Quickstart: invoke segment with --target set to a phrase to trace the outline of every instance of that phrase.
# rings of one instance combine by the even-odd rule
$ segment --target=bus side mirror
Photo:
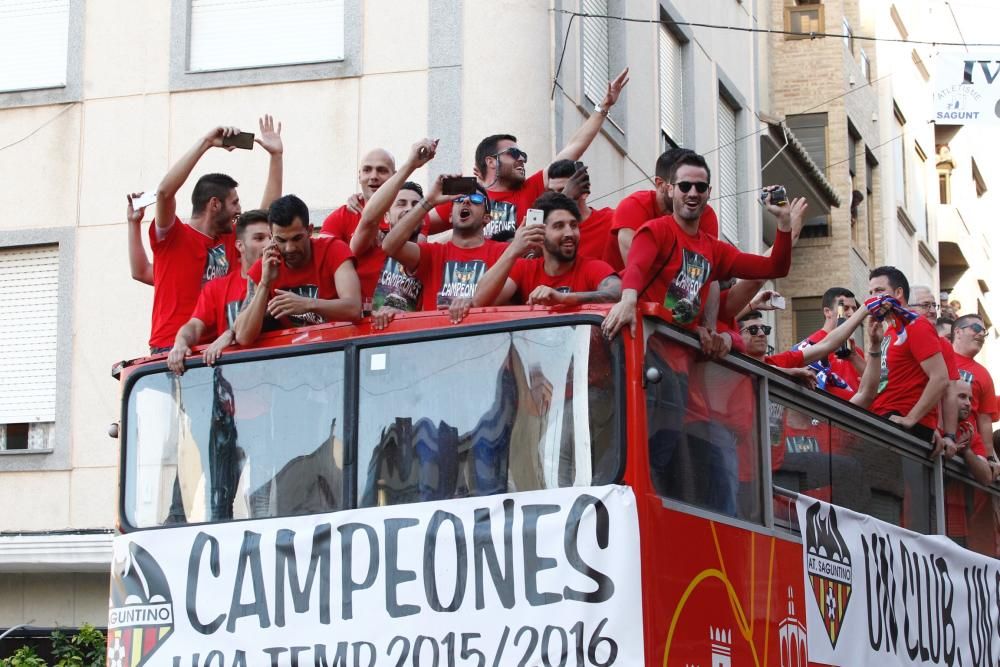
[[[657,367],[648,367],[645,372],[643,387],[649,384],[658,384],[662,379],[662,373]]]

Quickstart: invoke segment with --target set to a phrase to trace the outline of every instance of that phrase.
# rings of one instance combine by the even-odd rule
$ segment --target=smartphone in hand
[[[477,191],[477,183],[475,177],[453,177],[443,179],[442,184],[442,194],[446,196],[453,196],[473,194]]]
[[[254,134],[249,132],[241,132],[237,134],[229,136],[224,136],[222,142],[223,147],[232,147],[249,150],[252,150],[254,143]]]
[[[525,226],[540,225],[544,224],[544,212],[539,209],[531,208],[527,210],[525,220]]]
[[[151,191],[147,191],[139,197],[132,199],[133,210],[138,211],[144,209],[157,201],[157,195],[156,190],[154,187]]]

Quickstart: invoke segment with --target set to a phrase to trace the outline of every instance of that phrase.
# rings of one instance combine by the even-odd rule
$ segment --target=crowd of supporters
[[[732,350],[781,369],[796,379],[884,416],[948,457],[963,457],[978,480],[989,484],[1000,472],[994,452],[992,422],[999,417],[993,379],[975,359],[985,342],[986,328],[979,315],[953,313],[938,319],[938,304],[929,288],[909,285],[903,273],[888,265],[871,270],[866,302],[844,287],[831,287],[822,298],[824,325],[787,352],[770,352],[764,312],[780,307],[780,294],[762,289],[766,281],[786,276],[807,207],[803,198],[786,199],[777,185],[765,188],[761,202],[778,222],[774,245],[763,255],[744,253],[719,238],[719,222],[710,202],[711,172],[703,156],[681,148],[664,151],[655,164],[654,189],[631,193],[614,208],[592,208],[588,168],[581,160],[628,81],[627,70],[609,84],[604,98],[549,166],[528,174],[528,157],[512,134],[492,134],[477,145],[472,180],[456,174],[439,175],[424,189],[410,178],[436,156],[437,140],[417,140],[401,165],[383,148],[364,155],[357,171],[360,192],[316,226],[307,204],[294,194],[284,194],[281,125],[265,115],[255,141],[268,153],[268,179],[258,208],[243,212],[235,179],[223,174],[204,174],[194,186],[189,222],[176,216],[176,194],[207,150],[229,149],[238,129],[218,126],[197,141],[164,176],[156,192],[154,219],[148,230],[153,259],[148,260],[141,241],[142,208],[133,205],[142,192],[128,196],[129,258],[133,277],[154,286],[150,352],[167,354],[169,368],[181,374],[194,345],[208,344],[202,354],[210,365],[231,345],[251,346],[263,331],[334,321],[356,321],[369,316],[375,329],[390,328],[397,313],[445,309],[454,323],[462,320],[471,307],[513,303],[548,305],[613,304],[601,328],[609,339],[636,326],[636,305],[642,300],[661,304],[667,321],[698,334],[705,356],[718,359]],[[864,327],[864,346],[852,345],[857,328]],[[670,370],[686,377],[687,370],[678,362]],[[670,459],[671,444],[665,443],[661,463]],[[732,512],[732,495],[723,504]]]

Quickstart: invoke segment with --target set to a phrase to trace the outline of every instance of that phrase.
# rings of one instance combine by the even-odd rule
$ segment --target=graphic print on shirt
[[[224,244],[220,244],[208,250],[202,278],[202,285],[213,279],[226,276],[229,272],[229,262],[226,254],[226,250]]]
[[[820,451],[818,439],[814,436],[802,435],[796,436],[786,436],[786,451],[791,454],[802,453],[819,453]]]
[[[683,249],[683,264],[680,271],[668,288],[664,303],[664,307],[672,312],[674,321],[679,324],[688,324],[694,321],[699,312],[701,306],[699,292],[706,282],[710,274],[711,264],[705,257],[691,250]]]
[[[377,283],[372,301],[371,310],[375,311],[383,307],[390,307],[409,312],[417,311],[423,287],[422,282],[414,276],[409,274],[399,262],[390,257],[386,259],[382,272]]]
[[[970,386],[974,384],[974,374],[970,371],[962,369],[959,369],[959,376],[961,381],[966,382],[970,384]]]
[[[486,263],[481,259],[466,261],[447,261],[443,268],[443,275],[441,288],[437,295],[436,307],[440,309],[449,307],[453,299],[460,297],[472,298],[477,284],[487,270]]]
[[[888,382],[888,376],[889,372],[887,360],[890,341],[890,337],[886,336],[881,340],[880,376],[877,393],[881,394],[886,387]]]
[[[508,242],[513,239],[517,224],[517,207],[513,202],[493,201],[484,230],[485,238],[499,241]]]

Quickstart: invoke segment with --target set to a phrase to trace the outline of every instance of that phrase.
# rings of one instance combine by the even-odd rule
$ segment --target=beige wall
[[[84,623],[99,626],[107,625],[109,586],[107,574],[75,574],[61,573],[56,574],[0,574],[0,627],[7,627],[30,622],[32,626],[51,627],[62,625],[80,626]]]

